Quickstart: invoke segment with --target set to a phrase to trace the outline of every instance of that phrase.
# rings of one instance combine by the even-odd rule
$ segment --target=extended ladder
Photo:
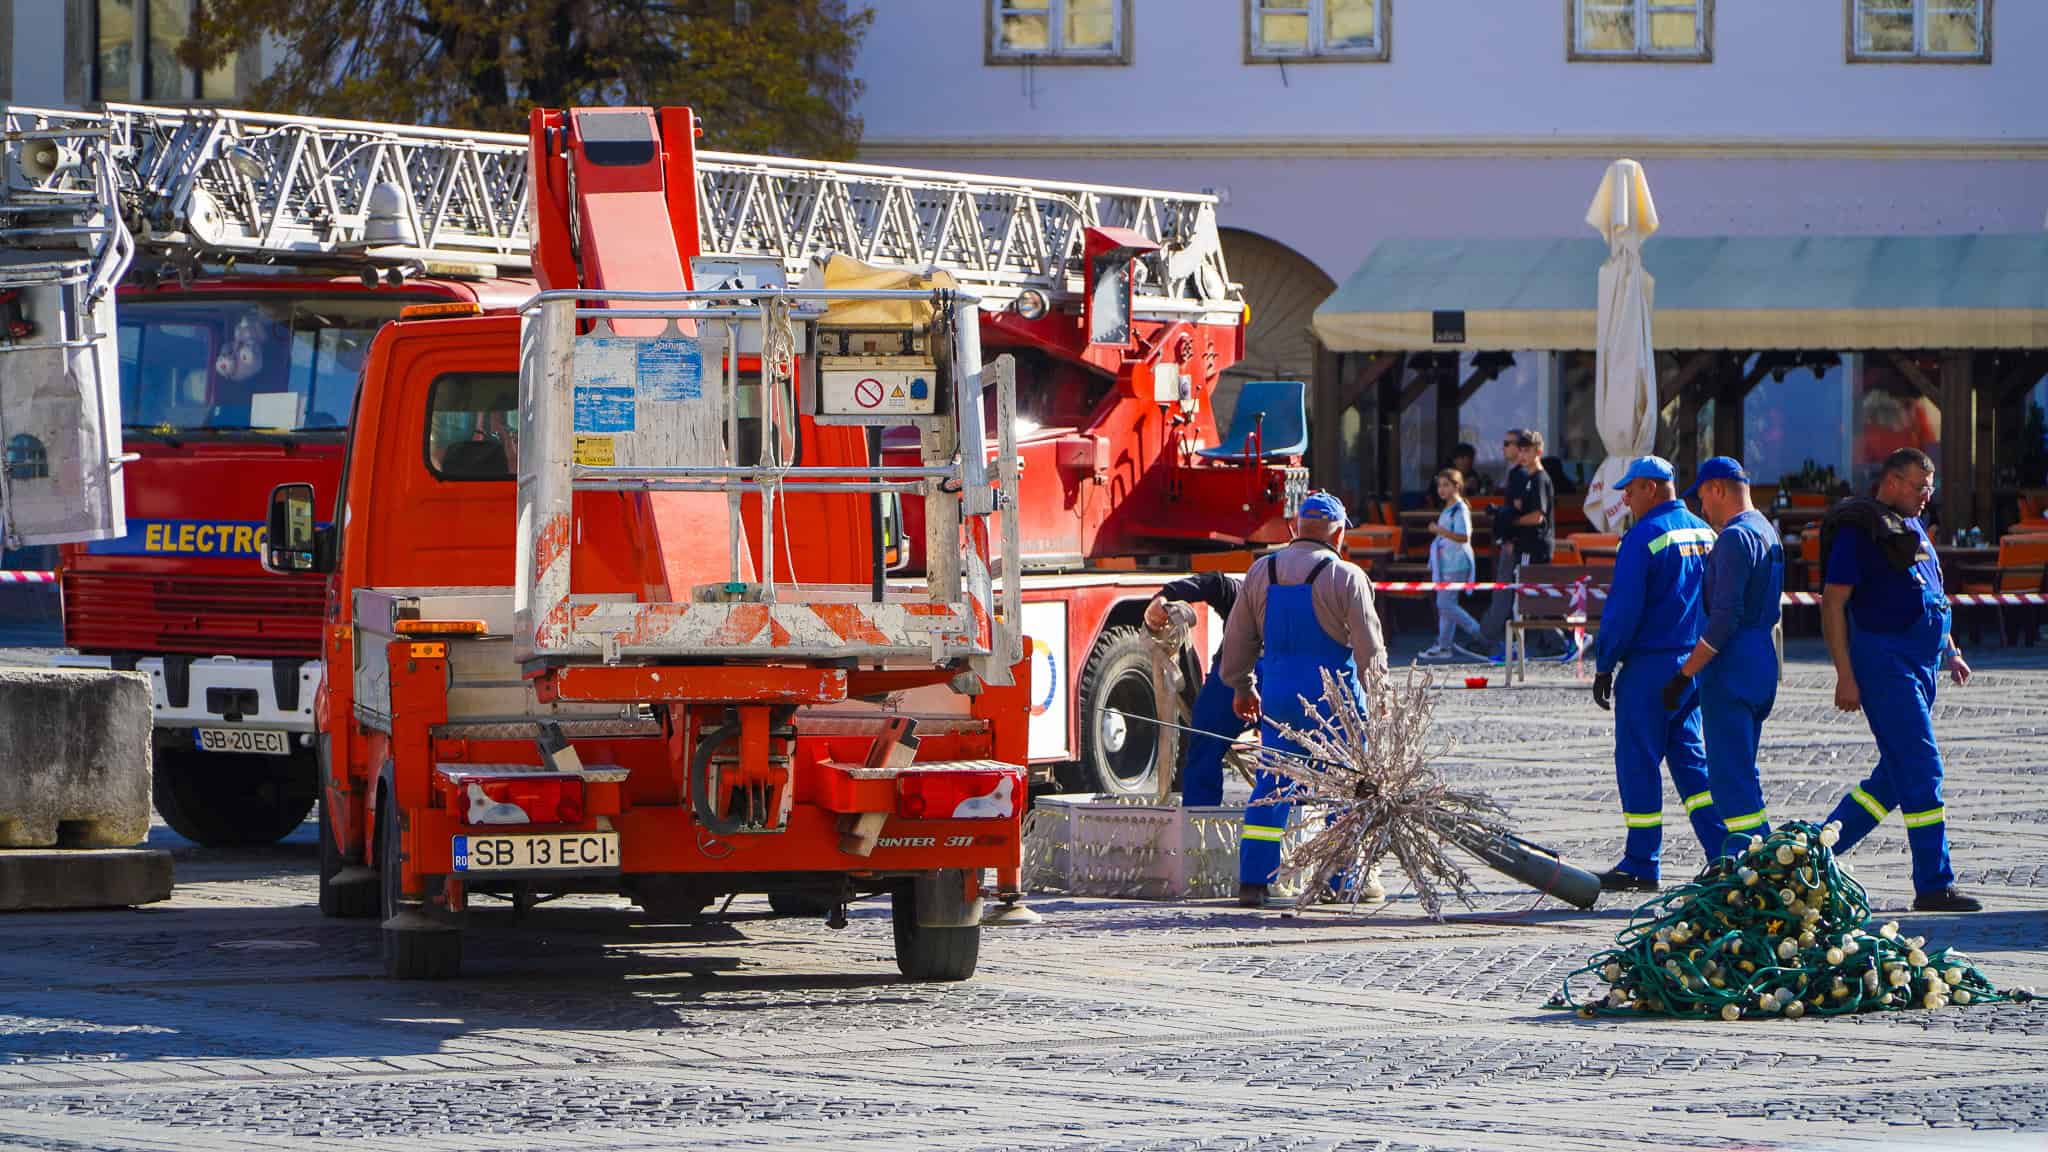
[[[527,136],[226,110],[109,104],[93,112],[9,106],[7,130],[64,136],[69,174],[109,168],[116,176],[123,211],[144,250],[192,259],[234,256],[285,261],[356,259],[369,263],[487,264],[516,275],[529,265]],[[1083,237],[1088,228],[1126,229],[1159,248],[1141,257],[1133,294],[1137,311],[1237,310],[1239,298],[1223,263],[1213,197],[1173,192],[702,151],[697,156],[700,250],[706,256],[777,258],[795,279],[825,252],[918,271],[937,265],[988,303],[1006,302],[1027,289],[1067,298],[1084,290]],[[0,217],[15,209],[16,184],[0,191]]]

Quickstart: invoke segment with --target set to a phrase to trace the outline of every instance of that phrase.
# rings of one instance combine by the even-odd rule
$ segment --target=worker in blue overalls
[[[1924,452],[1908,448],[1891,453],[1882,466],[1875,499],[1850,499],[1832,509],[1822,523],[1822,626],[1837,676],[1835,703],[1840,710],[1864,712],[1880,753],[1876,768],[1838,804],[1828,820],[1841,825],[1835,851],[1847,853],[1895,807],[1900,807],[1912,856],[1916,911],[1970,912],[1982,909],[1981,901],[1956,889],[1950,860],[1941,787],[1943,767],[1931,719],[1939,673],[1945,668],[1956,685],[1967,684],[1971,670],[1950,638],[1950,614],[1936,551],[1919,519],[1934,491],[1934,464]]]
[[[1663,816],[1662,762],[1667,765],[1691,822],[1709,858],[1719,855],[1727,832],[1714,811],[1701,735],[1697,689],[1688,687],[1672,709],[1664,707],[1664,687],[1692,652],[1701,633],[1701,603],[1705,558],[1715,538],[1712,530],[1677,499],[1671,465],[1658,456],[1641,456],[1630,462],[1619,483],[1635,523],[1619,544],[1609,592],[1598,629],[1594,699],[1602,709],[1615,708],[1617,777],[1627,835],[1623,861],[1600,876],[1603,890],[1656,891],[1659,885]]]
[[[1220,658],[1213,660],[1193,703],[1189,726],[1203,735],[1190,735],[1181,778],[1184,806],[1219,806],[1222,802],[1223,768],[1226,752],[1247,726],[1234,711],[1234,692],[1222,678]],[[1168,582],[1148,603],[1144,618],[1147,626],[1155,632],[1163,631],[1168,624],[1167,603],[1206,603],[1212,612],[1212,627],[1224,629],[1239,595],[1240,576],[1211,570]]]
[[[1299,754],[1303,749],[1279,735],[1275,722],[1302,728],[1310,726],[1303,699],[1313,705],[1324,697],[1322,673],[1327,670],[1363,705],[1359,678],[1366,670],[1386,671],[1386,659],[1369,580],[1361,569],[1341,559],[1336,549],[1348,520],[1342,503],[1332,494],[1317,492],[1306,496],[1293,522],[1293,541],[1254,563],[1245,576],[1218,657],[1224,679],[1233,690],[1235,711],[1247,722],[1260,722],[1264,747]],[[1240,906],[1263,907],[1278,871],[1291,803],[1263,803],[1285,785],[1285,778],[1261,770],[1245,815],[1240,850]]]
[[[1697,498],[1703,514],[1719,533],[1707,559],[1704,581],[1706,623],[1701,637],[1683,666],[1664,687],[1664,705],[1674,711],[1697,676],[1713,807],[1731,835],[1767,835],[1768,819],[1758,763],[1761,730],[1774,705],[1779,670],[1776,633],[1783,585],[1784,547],[1774,527],[1752,504],[1749,476],[1738,460],[1723,456],[1705,461],[1685,498]]]

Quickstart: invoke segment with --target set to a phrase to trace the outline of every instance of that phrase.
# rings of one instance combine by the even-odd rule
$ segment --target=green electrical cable
[[[2031,1001],[2031,989],[1999,990],[1963,955],[1946,948],[1927,955],[1923,938],[1901,938],[1896,921],[1869,931],[1870,907],[1864,890],[1840,868],[1832,850],[1839,828],[1794,821],[1715,860],[1691,882],[1640,905],[1612,948],[1566,976],[1551,1008],[1577,1007],[1580,1015],[1645,1013],[1691,1019],[1735,1019],[1760,1016],[1834,1015],[1902,1008]],[[1606,979],[1607,993],[1581,1003],[1572,993],[1572,980],[1589,973]]]

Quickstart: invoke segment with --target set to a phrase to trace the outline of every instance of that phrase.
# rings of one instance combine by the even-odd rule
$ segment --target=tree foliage
[[[706,147],[827,158],[851,156],[861,131],[851,106],[860,86],[849,70],[872,13],[848,11],[847,0],[204,0],[193,34],[183,47],[188,63],[203,69],[266,41],[282,54],[251,94],[252,102],[267,109],[348,118],[523,131],[530,107],[620,104],[692,106],[704,125]]]

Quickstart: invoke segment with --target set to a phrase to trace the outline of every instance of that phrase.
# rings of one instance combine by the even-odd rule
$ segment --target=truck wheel
[[[187,839],[211,848],[275,843],[299,827],[313,808],[319,792],[318,760],[310,749],[299,750],[286,757],[201,752],[195,748],[159,748],[154,762],[152,791],[155,808],[171,828]]]
[[[979,924],[962,927],[924,927],[917,924],[915,882],[905,880],[892,889],[892,915],[896,958],[900,974],[907,980],[922,982],[945,982],[965,980],[973,975],[977,965],[981,929]]]
[[[1148,642],[1138,628],[1120,627],[1108,630],[1096,646],[1079,681],[1081,728],[1080,782],[1088,790],[1115,795],[1156,795],[1155,748],[1166,731],[1149,722],[1158,719],[1154,698]]]
[[[349,866],[334,837],[332,826],[328,819],[327,804],[324,795],[319,805],[320,837],[319,907],[323,916],[331,918],[360,919],[377,916],[381,909],[382,896],[378,884],[369,878],[336,882],[336,878]],[[363,869],[355,869],[359,876]]]
[[[419,928],[395,928],[388,926],[400,916],[400,843],[392,801],[388,797],[379,805],[377,836],[382,914],[386,925],[382,930],[382,956],[387,977],[400,980],[445,979],[459,974],[462,958],[462,932],[451,927]],[[423,911],[409,911],[409,917],[424,917]]]

